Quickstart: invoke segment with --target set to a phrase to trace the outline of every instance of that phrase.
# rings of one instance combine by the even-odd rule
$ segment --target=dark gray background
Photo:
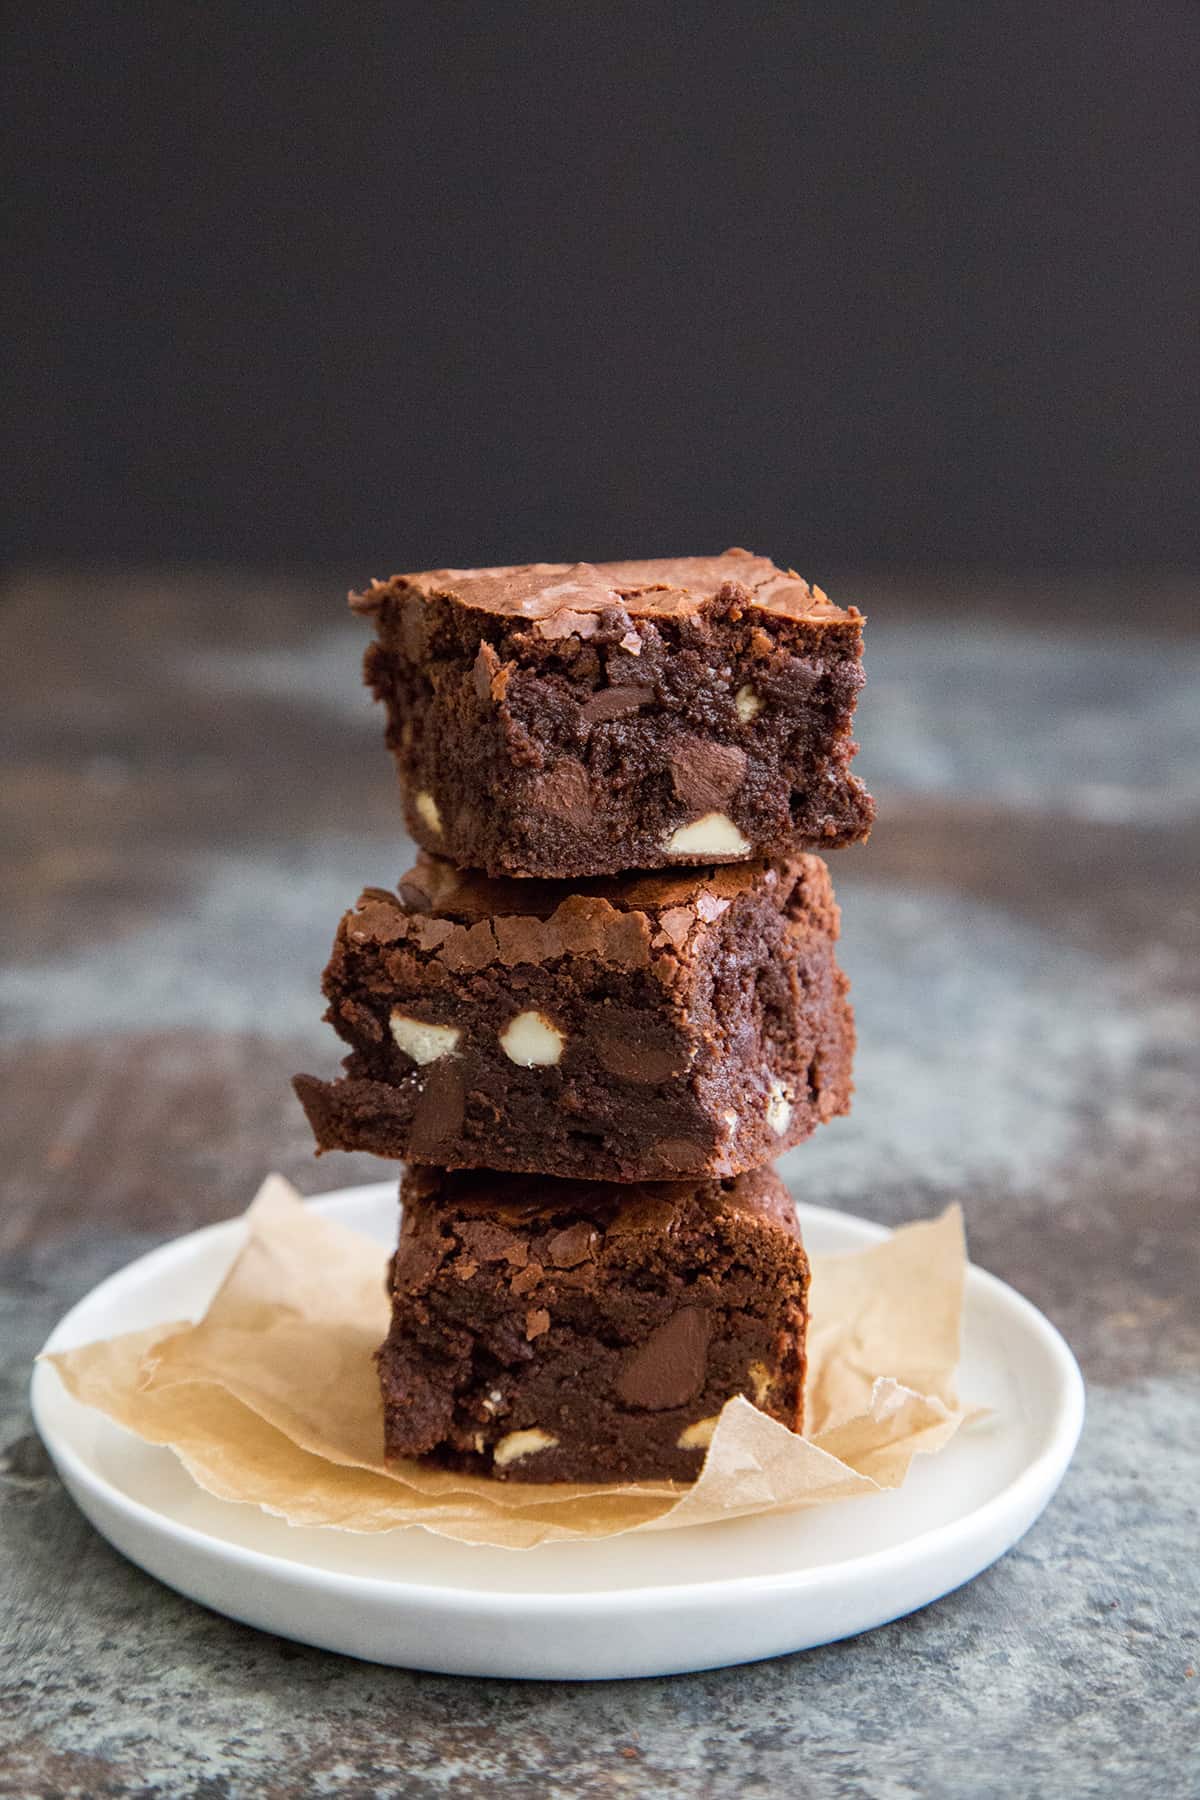
[[[334,569],[347,581],[402,565],[683,551],[745,541],[829,584],[860,569],[1143,569],[1200,564],[1197,524],[1200,7],[1191,0],[1025,0],[835,5],[242,4],[37,6],[9,14],[2,105],[14,249],[3,283],[14,309],[3,459],[8,551],[18,562],[185,559]]]

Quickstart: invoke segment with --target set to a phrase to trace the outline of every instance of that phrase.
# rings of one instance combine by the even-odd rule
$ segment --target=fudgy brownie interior
[[[422,1456],[442,1466],[527,1481],[694,1479],[722,1405],[737,1393],[796,1431],[802,1426],[808,1269],[793,1205],[774,1172],[763,1170],[739,1177],[630,1187],[416,1167],[405,1173],[401,1237],[390,1275],[395,1319],[379,1355],[389,1457]]]

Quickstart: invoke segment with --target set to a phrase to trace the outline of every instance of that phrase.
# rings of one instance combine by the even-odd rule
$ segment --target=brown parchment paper
[[[170,1446],[200,1486],[222,1499],[255,1504],[293,1524],[370,1533],[417,1525],[460,1542],[523,1549],[548,1541],[678,1527],[844,1500],[902,1484],[914,1455],[940,1451],[966,1417],[954,1391],[966,1260],[960,1210],[907,1226],[863,1252],[813,1258],[806,1435],[798,1437],[739,1397],[723,1408],[700,1477],[692,1484],[581,1485],[508,1483],[382,1461],[382,1418],[373,1355],[389,1324],[384,1284],[387,1250],[308,1209],[282,1177],[270,1176],[246,1214],[246,1241],[201,1320],[152,1327],[47,1357],[71,1394],[149,1443]]]

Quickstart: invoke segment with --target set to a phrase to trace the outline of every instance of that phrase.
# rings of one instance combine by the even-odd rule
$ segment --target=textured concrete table
[[[856,1111],[788,1160],[798,1191],[892,1222],[963,1199],[975,1260],[1019,1286],[1062,1327],[1080,1355],[1091,1397],[1083,1444],[1058,1498],[1020,1547],[969,1587],[895,1626],[816,1653],[693,1677],[579,1688],[466,1681],[364,1666],[253,1633],[179,1599],[118,1558],[75,1513],[32,1435],[25,1402],[28,1361],[59,1314],[98,1278],[167,1236],[238,1211],[271,1165],[309,1191],[379,1174],[364,1158],[314,1161],[287,1079],[298,1066],[334,1067],[335,1043],[318,1021],[317,978],[337,914],[362,884],[393,879],[404,864],[389,766],[356,673],[360,640],[330,595],[208,577],[18,582],[0,609],[4,941],[0,966],[3,1308],[0,1787],[2,1795],[588,1795],[1179,1796],[1200,1792],[1200,1663],[1196,1493],[1200,1483],[1200,1108],[1196,1105],[1200,970],[1200,651],[1184,630],[1194,601],[1178,591],[1158,630],[1118,633],[1119,610],[1097,594],[873,595],[861,768],[879,795],[882,821],[870,846],[835,862],[862,1042]]]

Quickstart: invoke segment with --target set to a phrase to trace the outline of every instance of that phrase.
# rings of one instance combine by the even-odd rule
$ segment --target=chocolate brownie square
[[[690,1480],[697,1474],[722,1404],[738,1393],[795,1431],[802,1425],[809,1270],[792,1202],[775,1173],[765,1169],[730,1179],[631,1186],[415,1167],[404,1177],[402,1230],[391,1272],[393,1324],[378,1356],[388,1457],[424,1457],[439,1465],[515,1481]]]
[[[720,556],[573,566],[557,564],[399,575],[350,597],[353,608],[373,620],[378,638],[366,656],[366,679],[387,709],[387,741],[397,760],[410,831],[423,848],[491,873],[575,879],[633,869],[733,861],[847,845],[868,835],[874,804],[851,770],[853,713],[862,679],[862,617],[763,557],[732,549]]]
[[[295,1085],[321,1149],[361,1150],[454,1168],[476,1167],[621,1181],[735,1174],[765,1162],[849,1107],[854,1031],[845,978],[834,960],[839,918],[826,866],[813,855],[792,859],[577,884],[495,880],[459,871],[443,860],[424,856],[396,892],[371,888],[342,920],[324,980],[329,1021],[352,1048],[337,1082],[298,1075]]]

